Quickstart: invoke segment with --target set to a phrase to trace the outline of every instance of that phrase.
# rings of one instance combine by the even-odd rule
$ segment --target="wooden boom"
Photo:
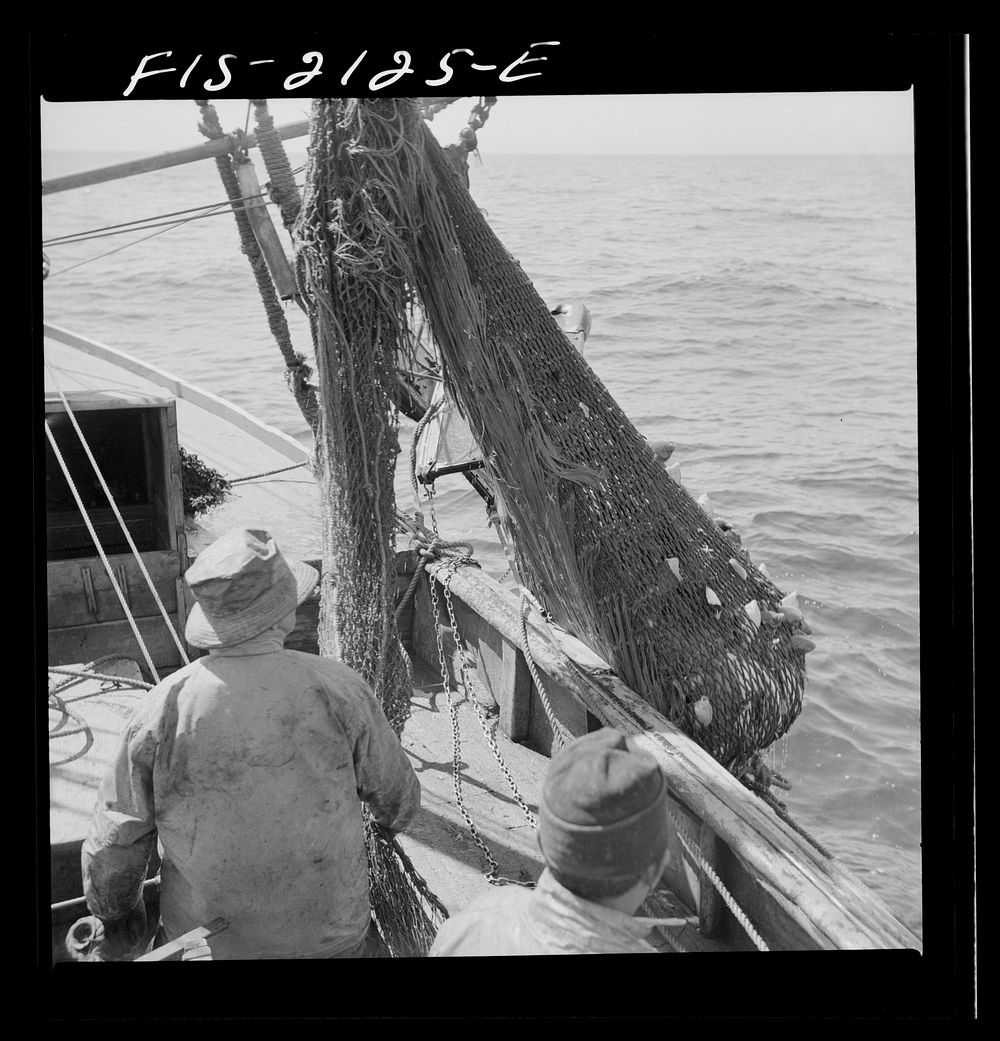
[[[162,169],[204,159],[228,154],[233,146],[233,137],[227,136],[195,146],[128,161],[51,179],[42,183],[42,195],[68,190]],[[304,136],[309,132],[310,120],[303,120],[276,128],[281,140]],[[256,146],[256,135],[250,132],[243,141],[244,148]]]

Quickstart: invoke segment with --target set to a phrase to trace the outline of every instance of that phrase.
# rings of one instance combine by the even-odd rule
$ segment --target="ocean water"
[[[645,437],[673,442],[685,485],[741,530],[745,546],[785,592],[798,591],[817,646],[807,659],[809,674],[803,713],[773,752],[774,764],[793,784],[786,801],[792,817],[873,889],[912,930],[922,933],[915,238],[912,158],[905,156],[492,156],[487,150],[471,171],[473,196],[548,304],[585,301],[594,321],[584,356]],[[222,395],[306,442],[309,434],[292,400],[232,218],[225,211],[180,226],[45,247],[53,268],[45,286],[45,318],[145,359]],[[224,201],[215,164],[206,162],[43,198],[43,239]],[[483,565],[501,572],[507,565],[486,524],[481,502],[459,476],[440,480],[435,508],[444,537],[471,540]],[[45,178],[129,158],[114,153],[43,154]],[[292,306],[287,315],[298,350],[311,346],[305,317]],[[401,508],[414,506],[408,480],[402,472],[396,488]],[[413,424],[403,423],[404,458]]]

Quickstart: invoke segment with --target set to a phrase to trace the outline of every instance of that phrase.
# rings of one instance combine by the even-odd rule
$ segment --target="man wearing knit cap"
[[[171,940],[220,916],[230,925],[209,940],[213,959],[336,958],[366,955],[370,918],[362,802],[381,826],[394,833],[406,828],[419,807],[420,789],[412,767],[367,684],[343,663],[282,647],[294,625],[296,607],[311,594],[319,575],[304,563],[285,560],[269,532],[236,529],[204,550],[185,575],[196,600],[185,627],[187,643],[209,652],[153,687],[127,724],[104,782],[81,858],[88,908],[104,923],[106,933],[136,938],[145,924],[141,892],[154,842],[161,850],[160,910],[165,937]]]
[[[481,956],[551,954],[657,953],[644,938],[650,928],[632,916],[658,882],[666,863],[668,836],[666,780],[653,757],[633,748],[619,731],[606,728],[575,740],[553,758],[544,783],[537,836],[546,867],[533,890],[512,887],[485,894],[443,924],[430,951],[431,956]]]

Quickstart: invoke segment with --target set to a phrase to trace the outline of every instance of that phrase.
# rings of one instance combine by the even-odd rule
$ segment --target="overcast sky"
[[[566,154],[684,154],[913,153],[912,92],[864,92],[636,95],[501,96],[479,136],[480,148],[485,153]],[[186,147],[204,141],[197,129],[198,109],[193,101],[122,101],[49,104],[41,102],[42,150],[108,150],[139,156]],[[458,101],[434,119],[431,126],[444,143],[456,140],[475,99]],[[268,103],[277,125],[302,120],[309,115],[308,99],[275,99]],[[232,98],[213,101],[226,131],[246,125],[248,103]],[[292,150],[305,147],[304,139],[287,145]]]

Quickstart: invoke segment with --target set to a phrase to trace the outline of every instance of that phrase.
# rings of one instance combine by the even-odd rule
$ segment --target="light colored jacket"
[[[513,886],[495,890],[478,898],[442,925],[429,953],[433,957],[632,953],[658,953],[644,938],[650,928],[624,912],[582,899],[564,888],[546,869],[533,890]]]
[[[164,680],[148,694],[123,731],[115,760],[103,782],[82,857],[85,894],[92,913],[111,918],[126,914],[136,904],[154,841],[158,838],[162,853],[160,906],[164,930],[171,939],[221,915],[230,927],[210,940],[214,958],[324,958],[351,951],[364,937],[371,918],[361,802],[367,804],[377,822],[397,833],[405,828],[419,809],[420,789],[414,771],[367,684],[343,663],[282,648],[287,629],[282,624],[239,646],[214,650]]]

